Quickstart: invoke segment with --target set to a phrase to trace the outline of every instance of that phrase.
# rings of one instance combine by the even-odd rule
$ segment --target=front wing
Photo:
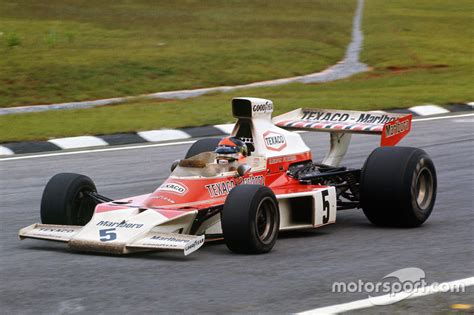
[[[29,238],[65,242],[72,248],[78,250],[122,254],[140,251],[165,249],[182,250],[186,256],[201,247],[204,242],[204,235],[192,235],[186,234],[198,211],[184,212],[181,216],[171,219],[164,216],[153,210],[140,211],[136,209],[125,209],[115,211],[96,213],[88,224],[84,226],[40,224],[33,224],[18,231],[20,239]]]
[[[94,241],[88,240],[83,240],[73,237],[80,232],[83,226],[59,225],[34,224],[20,230],[19,235],[20,239],[29,238],[46,240],[63,242],[67,242],[70,247],[77,250],[104,252],[116,254],[123,254],[146,250],[182,250],[184,255],[188,255],[201,247],[204,243],[204,235],[198,236],[173,233],[149,232],[143,237],[129,242],[121,243],[105,243],[99,240]],[[115,232],[110,230],[103,232],[104,238],[113,238]]]

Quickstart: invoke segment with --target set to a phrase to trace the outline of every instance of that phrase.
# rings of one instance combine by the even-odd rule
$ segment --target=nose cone
[[[203,204],[209,203],[210,199],[211,199],[207,189],[206,190],[206,185],[209,180],[193,179],[180,179],[170,178],[153,192],[145,201],[143,205],[148,208],[161,209],[169,209],[176,210],[180,209],[188,211],[189,209],[201,208]]]
[[[218,177],[204,178],[194,178],[190,179],[180,178],[170,178],[146,199],[142,206],[159,210],[177,210],[186,211],[203,209],[224,204],[226,197],[237,184],[235,177]]]
[[[154,210],[148,210],[141,212],[136,208],[130,209],[126,208],[121,210],[98,213],[93,216],[92,220],[77,233],[73,236],[69,242],[69,247],[79,250],[83,250],[112,253],[120,254],[121,253],[126,253],[126,244],[144,235],[154,227],[163,223],[170,219]]]

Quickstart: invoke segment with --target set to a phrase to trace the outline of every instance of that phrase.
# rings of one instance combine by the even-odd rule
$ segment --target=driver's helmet
[[[220,164],[225,164],[239,160],[246,157],[248,154],[248,149],[246,144],[241,140],[235,137],[225,137],[219,142],[217,147],[214,152],[217,154],[216,161]]]

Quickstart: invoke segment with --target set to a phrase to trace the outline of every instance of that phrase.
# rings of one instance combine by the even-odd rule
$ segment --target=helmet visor
[[[218,146],[215,151],[215,153],[220,154],[233,154],[238,153],[240,152],[239,147],[235,146],[234,147],[228,146]]]

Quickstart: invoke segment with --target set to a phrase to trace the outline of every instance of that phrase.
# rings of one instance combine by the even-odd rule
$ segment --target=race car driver
[[[222,166],[227,167],[229,171],[235,171],[240,164],[244,164],[248,154],[248,150],[247,146],[244,142],[239,139],[235,137],[224,137],[218,144],[218,145],[214,152],[216,153],[216,163]]]

